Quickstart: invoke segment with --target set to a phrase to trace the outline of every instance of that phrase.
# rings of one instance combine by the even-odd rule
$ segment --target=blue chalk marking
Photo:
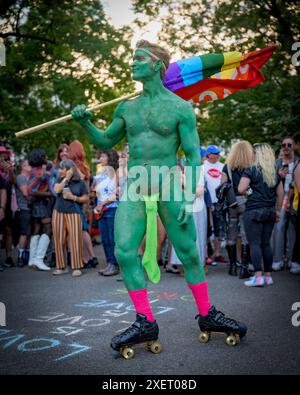
[[[86,307],[90,308],[99,307],[113,307],[117,310],[119,310],[124,307],[125,303],[123,302],[114,302],[114,303],[106,301],[107,300],[93,300],[89,302],[84,302],[80,304],[76,304],[75,307]]]
[[[27,341],[22,343],[18,346],[18,350],[24,352],[32,352],[41,351],[56,347],[60,345],[61,344],[59,340],[54,339],[50,339],[40,338],[39,339],[35,339]],[[34,348],[27,348],[27,345],[34,343],[38,343],[36,342],[47,342],[52,344],[46,346]]]
[[[158,315],[163,314],[173,310],[174,310],[176,309],[171,307],[155,306],[159,309],[162,309],[159,311],[155,313]]]
[[[59,361],[64,360],[71,357],[83,352],[85,352],[91,349],[91,347],[83,345],[77,344],[78,343],[73,343],[68,345],[71,347],[73,347],[78,350],[57,359],[55,359],[55,361]]]
[[[105,300],[101,300],[93,299],[92,301],[88,302],[84,302],[80,304],[77,304],[74,306],[79,307],[101,307],[106,303],[108,302]]]
[[[9,347],[19,340],[25,336],[26,335],[18,334],[17,335],[9,336],[5,337],[0,339],[0,341],[12,339],[12,340],[8,342],[4,345],[3,346],[2,348],[5,349]]]
[[[1,329],[0,330],[0,336],[4,335],[12,331],[13,330]]]

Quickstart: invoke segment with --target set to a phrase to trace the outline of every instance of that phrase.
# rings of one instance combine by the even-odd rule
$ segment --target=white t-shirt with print
[[[205,205],[204,196],[204,192],[203,194],[195,199],[193,205],[193,212],[198,212],[202,211]],[[204,166],[201,166],[200,175],[198,183],[198,187],[201,186],[204,188],[205,183],[204,180]]]
[[[211,197],[212,203],[216,203],[217,201],[216,192],[216,188],[220,185],[221,181],[222,170],[224,166],[221,162],[217,162],[213,164],[211,163],[207,160],[205,160],[204,163],[204,178],[207,184],[207,187]]]

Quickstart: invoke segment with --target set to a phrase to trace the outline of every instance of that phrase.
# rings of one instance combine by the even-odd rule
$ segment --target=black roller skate
[[[157,341],[158,339],[159,329],[156,321],[154,322],[147,321],[146,316],[142,314],[137,314],[136,320],[130,327],[120,334],[114,337],[111,342],[111,347],[126,359],[132,359],[134,356],[134,351],[132,347],[137,344],[146,344],[148,350],[156,354],[160,353],[162,349],[161,345]]]
[[[222,312],[217,310],[213,305],[206,316],[197,315],[194,319],[198,318],[198,322],[200,329],[199,341],[205,343],[209,341],[211,337],[211,332],[226,333],[227,337],[226,340],[226,344],[230,346],[235,346],[241,339],[245,337],[247,330],[247,326],[233,319],[226,317]]]

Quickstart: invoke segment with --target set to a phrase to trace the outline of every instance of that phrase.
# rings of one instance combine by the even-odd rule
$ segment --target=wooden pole
[[[45,123],[26,129],[23,130],[14,134],[18,138],[28,135],[41,130],[73,119],[71,114],[64,116]],[[140,91],[135,91],[134,93],[114,99],[105,103],[97,104],[87,108],[87,110],[99,110],[106,107],[120,102],[121,101],[135,97],[141,94],[142,90],[138,90]]]

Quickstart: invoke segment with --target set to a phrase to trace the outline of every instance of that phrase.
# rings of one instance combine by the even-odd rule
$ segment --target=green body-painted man
[[[87,111],[85,106],[79,105],[73,110],[72,115],[88,133],[93,144],[104,149],[112,148],[127,134],[130,150],[129,173],[138,166],[143,168],[147,183],[158,197],[158,213],[179,258],[184,266],[185,278],[194,296],[199,312],[199,326],[202,318],[213,319],[214,306],[211,309],[203,268],[200,264],[196,241],[196,231],[192,213],[184,196],[179,172],[172,172],[171,181],[166,187],[169,188],[170,199],[162,199],[162,192],[165,187],[160,178],[156,180],[151,179],[151,169],[156,166],[172,169],[177,166],[177,152],[181,143],[186,159],[186,164],[192,171],[192,177],[186,178],[186,188],[195,194],[197,183],[196,168],[200,166],[199,139],[196,128],[195,114],[191,105],[164,87],[161,81],[169,64],[169,54],[164,48],[146,41],[139,41],[132,62],[133,79],[143,83],[143,93],[135,99],[122,102],[117,108],[112,122],[106,131],[99,130],[90,121],[91,113]],[[138,249],[145,234],[147,224],[146,205],[144,200],[133,201],[129,199],[121,199],[115,219],[115,238],[116,246],[115,253],[120,265],[124,280],[137,313],[137,321],[131,328],[112,340],[112,347],[119,350],[125,344],[131,344],[147,340],[156,340],[158,336],[158,328],[150,307],[143,268],[137,257]],[[128,188],[133,181],[128,179]]]

